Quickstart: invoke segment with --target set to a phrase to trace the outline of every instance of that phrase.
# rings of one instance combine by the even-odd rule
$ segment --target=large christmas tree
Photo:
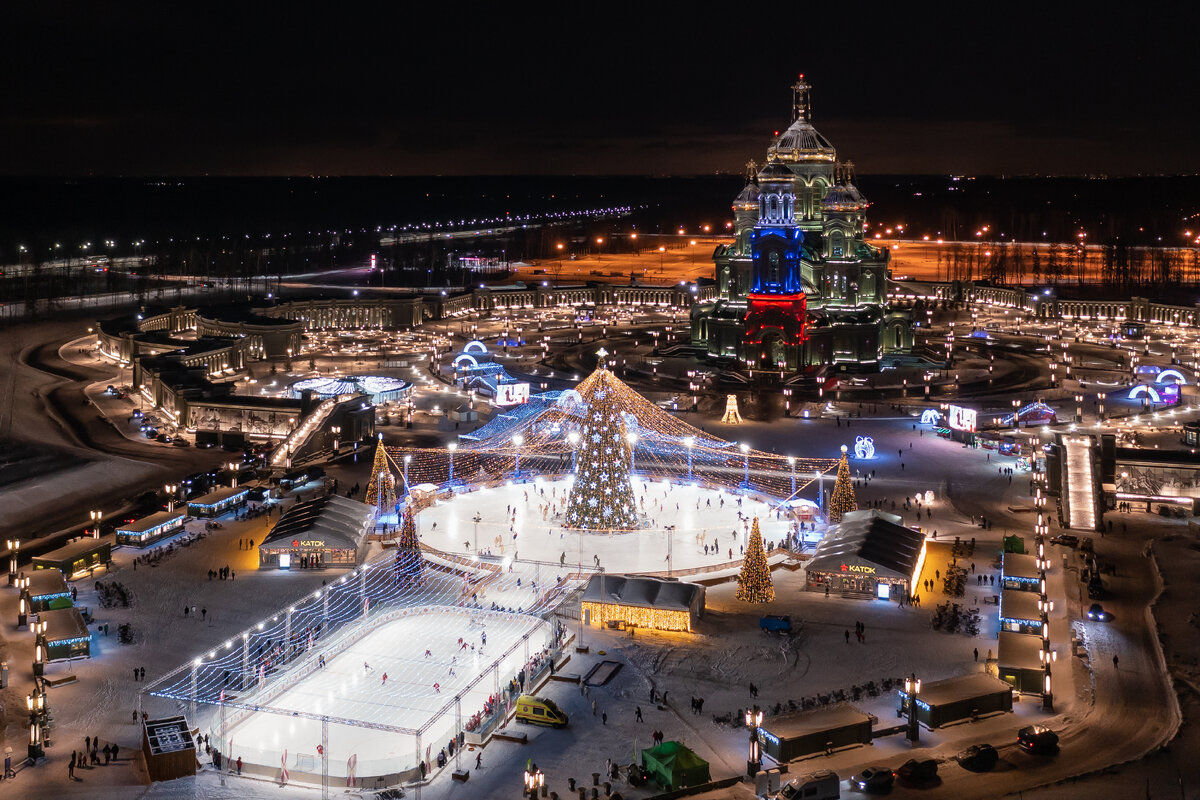
[[[380,514],[391,512],[396,505],[395,478],[391,471],[386,451],[380,440],[376,447],[374,460],[365,500],[366,504],[375,507]]]
[[[758,517],[755,517],[753,523],[741,570],[737,580],[736,599],[752,603],[767,603],[775,600],[775,594],[759,525]]]
[[[843,445],[836,478],[830,499],[828,516],[830,525],[840,523],[844,514],[857,509],[857,505],[848,466],[847,447]]]
[[[615,398],[611,375],[601,364],[599,384],[593,393],[584,422],[581,427],[575,479],[568,499],[565,521],[567,527],[595,530],[626,530],[638,527],[636,504],[630,477],[631,454],[624,424],[614,402]]]

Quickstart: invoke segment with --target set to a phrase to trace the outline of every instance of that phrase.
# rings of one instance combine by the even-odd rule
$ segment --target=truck
[[[761,630],[767,633],[773,633],[784,634],[791,633],[792,629],[792,625],[790,615],[767,615],[760,618],[759,623]]]
[[[830,770],[822,770],[794,778],[782,787],[776,796],[776,800],[838,800],[840,796],[840,779],[837,773]]]

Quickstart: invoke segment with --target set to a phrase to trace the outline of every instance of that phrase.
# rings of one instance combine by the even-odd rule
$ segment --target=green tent
[[[1021,554],[1025,553],[1024,544],[1024,539],[1014,534],[1003,538],[1003,550],[1007,553],[1012,553]]]
[[[709,764],[684,745],[675,741],[667,741],[653,748],[641,751],[642,766],[650,772],[652,778],[665,789],[674,789],[706,783],[710,781]]]

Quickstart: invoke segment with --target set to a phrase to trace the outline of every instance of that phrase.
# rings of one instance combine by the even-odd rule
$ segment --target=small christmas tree
[[[416,532],[414,515],[411,508],[406,508],[403,514],[400,528],[397,538],[397,548],[393,563],[394,575],[397,580],[404,576],[412,577],[420,574],[423,567],[423,557]]]
[[[375,507],[380,514],[391,512],[396,504],[395,478],[390,469],[389,461],[381,439],[377,444],[369,482],[365,499],[366,504]]]
[[[838,466],[837,475],[830,499],[828,516],[830,525],[840,523],[844,514],[857,509],[857,505],[849,472],[847,455],[848,449],[844,444],[841,449],[842,453]]]
[[[755,517],[753,523],[742,567],[737,580],[736,599],[752,603],[769,603],[776,598],[759,525],[758,517]]]
[[[624,424],[614,402],[615,395],[611,377],[601,360],[599,385],[594,392],[581,428],[576,473],[568,500],[565,521],[567,527],[595,530],[626,530],[638,527],[637,509],[630,477],[632,455]],[[606,355],[601,349],[601,359]]]

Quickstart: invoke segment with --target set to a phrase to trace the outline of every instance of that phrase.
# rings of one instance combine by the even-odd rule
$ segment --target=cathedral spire
[[[747,183],[757,183],[757,178],[758,166],[755,160],[751,158],[746,165],[746,175]]]
[[[810,98],[811,86],[805,81],[804,74],[800,73],[796,82],[793,86],[793,114],[792,121],[799,119],[807,121],[811,121],[811,102]]]

